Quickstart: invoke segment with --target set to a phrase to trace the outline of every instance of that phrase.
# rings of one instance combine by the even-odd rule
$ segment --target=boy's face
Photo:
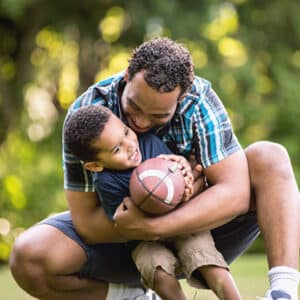
[[[129,82],[127,72],[125,75],[126,84],[121,99],[121,103],[125,116],[130,127],[136,132],[140,133],[149,131],[151,128],[163,125],[169,121],[173,117],[180,97],[180,86],[176,87],[173,91],[161,93],[155,90],[148,85],[144,79],[144,70],[135,74]]]
[[[140,164],[142,159],[136,134],[128,127],[118,118],[112,113],[109,119],[97,141],[95,141],[94,146],[100,150],[97,156],[97,165],[106,168],[121,170],[135,167]]]

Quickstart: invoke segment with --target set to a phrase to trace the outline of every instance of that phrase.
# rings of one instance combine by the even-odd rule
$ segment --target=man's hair
[[[85,162],[96,161],[99,150],[95,147],[94,143],[103,131],[104,128],[111,115],[111,111],[105,107],[98,105],[88,105],[80,108],[76,111],[68,116],[64,125],[63,136],[64,134],[64,143],[73,154],[79,159]]]
[[[191,56],[188,50],[180,44],[168,38],[155,38],[145,42],[135,49],[133,54],[129,62],[128,73],[130,81],[133,78],[135,74],[143,70],[145,70],[144,78],[148,85],[159,92],[171,92],[179,85],[181,90],[181,95],[187,92],[191,88],[194,77],[194,68]]]

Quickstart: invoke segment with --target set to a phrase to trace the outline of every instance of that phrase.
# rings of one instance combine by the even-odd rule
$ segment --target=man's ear
[[[87,170],[95,172],[99,172],[103,171],[104,168],[102,164],[98,162],[94,161],[95,162],[88,162],[84,163],[84,166]]]
[[[186,93],[182,94],[181,94],[178,99],[178,103],[182,102],[185,97],[186,97]]]

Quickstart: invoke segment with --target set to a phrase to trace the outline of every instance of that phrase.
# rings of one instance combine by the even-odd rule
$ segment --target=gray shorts
[[[74,228],[69,211],[47,218],[38,224],[47,224],[53,226],[61,231],[83,248],[87,256],[87,261],[80,271],[78,269],[78,276],[85,277],[117,283],[121,282],[131,284],[138,284],[140,279],[140,275],[132,259],[132,252],[138,244],[138,240],[126,243],[107,243],[92,245],[87,245],[81,240]],[[236,218],[230,222],[211,231],[216,247],[222,254],[226,262],[229,264],[249,248],[260,233],[256,218],[255,212],[250,212]]]

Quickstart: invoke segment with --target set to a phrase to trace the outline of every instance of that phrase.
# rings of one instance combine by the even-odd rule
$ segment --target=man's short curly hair
[[[76,111],[68,116],[64,125],[63,135],[65,144],[72,153],[79,159],[85,162],[97,161],[97,155],[99,151],[94,145],[94,143],[101,134],[112,113],[109,109],[100,105],[88,105],[80,108]]]
[[[155,38],[145,42],[135,49],[133,54],[129,62],[128,73],[130,81],[133,78],[135,74],[143,70],[145,70],[144,78],[149,86],[160,92],[169,92],[174,90],[179,85],[181,90],[181,95],[189,91],[192,85],[194,77],[194,68],[191,56],[188,50],[182,45],[168,38]]]

